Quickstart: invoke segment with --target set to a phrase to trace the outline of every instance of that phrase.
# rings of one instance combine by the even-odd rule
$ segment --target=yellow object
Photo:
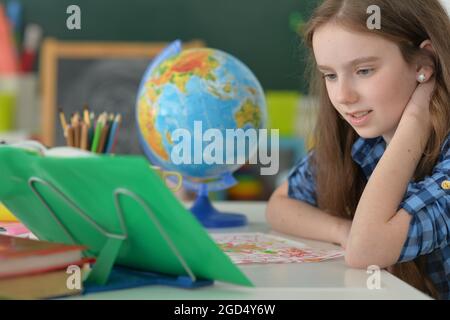
[[[5,92],[0,92],[0,132],[5,132],[14,130],[14,123],[15,97],[13,93]]]
[[[182,182],[183,178],[181,174],[177,172],[173,171],[167,171],[157,166],[150,166],[160,177],[164,182],[169,189],[173,192],[177,192],[182,186]],[[177,183],[175,186],[171,186],[167,181],[168,176],[173,176],[177,177]]]
[[[292,91],[268,91],[266,94],[266,98],[268,110],[268,117],[269,123],[268,127],[272,129],[279,129],[280,136],[284,136],[291,137],[295,135],[295,130],[297,115],[297,111],[301,96],[298,92]]]
[[[308,151],[313,149],[315,145],[315,140],[313,135],[312,133],[308,136],[307,143],[307,149]]]
[[[11,213],[5,206],[0,203],[0,221],[7,222],[14,222],[18,221],[16,217],[13,215]]]
[[[441,187],[445,190],[449,190],[450,188],[450,181],[448,180],[446,180],[442,182]]]

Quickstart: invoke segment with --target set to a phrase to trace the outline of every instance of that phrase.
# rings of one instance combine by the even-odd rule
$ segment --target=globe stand
[[[247,224],[247,219],[244,214],[230,213],[223,213],[219,211],[213,207],[210,200],[208,196],[208,190],[206,184],[201,184],[198,192],[197,197],[193,205],[190,210],[202,224],[205,228],[222,228],[243,226]]]

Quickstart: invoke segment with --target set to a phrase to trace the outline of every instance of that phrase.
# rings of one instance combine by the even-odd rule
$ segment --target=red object
[[[34,69],[33,68],[36,56],[35,52],[33,52],[25,50],[22,54],[21,59],[20,71],[25,73],[30,72]]]
[[[5,14],[3,6],[0,3],[0,74],[13,74],[17,73],[18,65],[17,56],[12,35],[11,30],[10,24]]]

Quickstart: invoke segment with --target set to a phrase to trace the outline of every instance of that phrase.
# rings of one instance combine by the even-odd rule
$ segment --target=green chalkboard
[[[210,47],[226,51],[236,56],[253,70],[265,89],[289,89],[305,91],[307,86],[304,80],[304,64],[306,60],[299,37],[295,30],[300,20],[307,20],[318,0],[19,0],[23,5],[25,23],[30,22],[38,23],[43,27],[45,35],[61,40],[150,41],[162,41],[169,42],[175,39],[186,41],[194,39],[201,39]],[[79,5],[81,12],[81,30],[69,30],[66,25],[66,21],[70,15],[66,11],[69,6],[74,4]]]

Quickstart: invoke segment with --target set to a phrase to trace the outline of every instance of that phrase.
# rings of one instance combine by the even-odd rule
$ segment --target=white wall
[[[447,10],[448,13],[450,13],[450,0],[440,0],[441,2]]]

